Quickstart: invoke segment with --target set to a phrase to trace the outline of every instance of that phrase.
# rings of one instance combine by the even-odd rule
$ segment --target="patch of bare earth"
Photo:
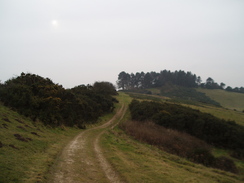
[[[109,163],[105,157],[102,149],[99,144],[100,138],[105,131],[109,129],[114,127],[123,117],[126,110],[125,106],[122,106],[112,118],[107,122],[100,126],[92,128],[82,132],[75,137],[63,150],[57,161],[51,170],[49,178],[47,182],[54,183],[72,183],[85,182],[87,183],[92,182],[97,182],[101,183],[110,182],[116,183],[123,182],[119,175],[116,171]]]

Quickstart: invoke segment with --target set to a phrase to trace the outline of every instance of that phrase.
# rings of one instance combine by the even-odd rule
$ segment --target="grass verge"
[[[75,128],[71,128],[65,127],[55,128],[47,127],[39,123],[35,123],[29,119],[24,117],[4,106],[0,103],[0,142],[1,146],[0,151],[0,182],[40,182],[45,180],[45,175],[54,161],[60,151],[68,141],[74,137],[80,130]]]
[[[154,183],[161,182],[167,183],[196,182],[203,183],[207,182],[212,183],[220,182],[227,183],[235,183],[242,182],[241,177],[237,175],[227,172],[211,168],[208,168],[204,166],[190,162],[184,159],[174,155],[169,154],[153,146],[147,144],[141,143],[128,137],[122,130],[117,128],[109,131],[103,135],[101,142],[104,149],[107,149],[104,153],[109,161],[115,169],[119,172],[121,177],[128,182],[150,182]]]

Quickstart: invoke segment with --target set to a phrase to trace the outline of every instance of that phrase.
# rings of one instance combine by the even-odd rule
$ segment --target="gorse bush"
[[[239,150],[244,148],[244,127],[237,124],[233,121],[226,121],[213,116],[209,114],[200,112],[200,111],[179,105],[174,104],[144,101],[140,102],[134,99],[129,106],[131,114],[132,120],[142,121],[146,121],[150,120],[159,125],[168,128],[174,129],[185,132],[198,138],[203,140],[212,145],[222,148],[226,148],[230,149],[235,150],[236,157],[243,157],[243,151]]]
[[[23,73],[19,76],[11,79],[0,85],[0,99],[5,105],[13,108],[23,115],[31,117],[34,120],[38,119],[42,121],[46,124],[55,126],[59,125],[63,125],[84,127],[85,123],[93,122],[97,120],[99,116],[112,111],[114,108],[114,103],[115,99],[111,96],[118,94],[112,84],[107,82],[96,82],[94,86],[88,85],[87,86],[83,85],[78,86],[71,89],[64,89],[61,85],[53,83],[50,79],[33,74],[27,74]]]

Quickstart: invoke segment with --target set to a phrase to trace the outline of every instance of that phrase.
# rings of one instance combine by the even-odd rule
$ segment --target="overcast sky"
[[[0,80],[3,82],[10,78],[18,75],[22,72],[28,72],[52,79],[56,83],[62,84],[66,89],[82,84],[92,84],[96,81],[107,81],[115,83],[120,72],[124,71],[129,73],[154,71],[159,72],[164,69],[173,71],[178,70],[190,71],[201,77],[204,81],[210,76],[218,83],[223,82],[227,85],[234,87],[244,86],[244,0],[20,0],[0,0]]]

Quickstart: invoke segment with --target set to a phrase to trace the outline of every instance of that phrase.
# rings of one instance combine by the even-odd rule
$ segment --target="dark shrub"
[[[146,121],[150,120],[157,124],[162,126],[180,131],[185,132],[198,138],[201,139],[210,144],[221,148],[225,148],[234,150],[239,149],[244,149],[244,127],[235,123],[234,121],[227,121],[218,118],[210,114],[200,112],[199,110],[195,110],[191,108],[179,105],[167,103],[154,102],[150,101],[144,101],[140,102],[136,100],[133,100],[129,107],[131,114],[132,120],[142,121]]]
[[[220,157],[215,159],[215,163],[214,167],[215,167],[222,170],[228,171],[234,173],[238,173],[238,171],[234,163],[230,158],[224,157]]]
[[[212,166],[215,160],[215,157],[212,155],[210,150],[205,148],[198,148],[194,150],[191,156],[192,157],[188,157],[191,159],[195,162],[202,164],[206,166]]]
[[[82,127],[87,123],[94,123],[101,115],[113,111],[114,107],[114,102],[118,102],[111,96],[117,94],[114,86],[108,82],[96,82],[94,86],[88,85],[80,85],[71,89],[65,89],[61,85],[53,83],[50,79],[33,74],[27,73],[21,73],[21,75],[15,78],[13,78],[0,85],[0,99],[5,105],[10,107],[17,111],[21,114],[29,117],[34,120],[41,120],[44,124],[54,126],[60,126],[64,125],[71,126],[77,125]]]
[[[244,149],[237,149],[233,152],[232,152],[231,156],[238,159],[243,160],[244,160]]]

